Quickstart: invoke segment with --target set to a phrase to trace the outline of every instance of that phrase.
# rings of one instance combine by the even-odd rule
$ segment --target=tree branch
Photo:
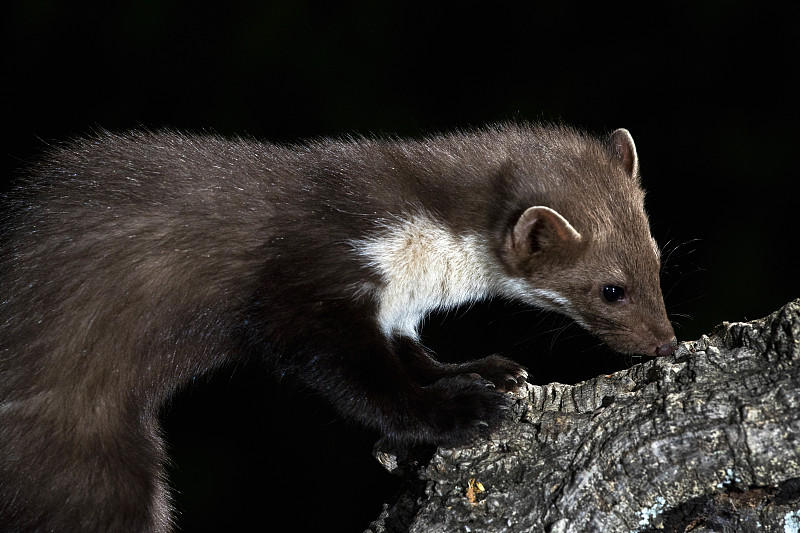
[[[367,530],[373,533],[404,531],[431,533],[463,531],[491,533],[533,531],[563,532],[672,531],[797,531],[800,526],[800,298],[764,319],[746,323],[724,323],[698,341],[682,343],[674,356],[650,360],[624,371],[570,386],[556,383],[543,386],[529,385],[512,398],[510,419],[488,440],[463,448],[402,452],[379,443],[375,454],[386,467],[403,475],[408,485]]]

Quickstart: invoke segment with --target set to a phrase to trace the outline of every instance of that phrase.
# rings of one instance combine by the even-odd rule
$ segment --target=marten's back
[[[266,225],[269,203],[252,190],[258,170],[253,158],[236,157],[241,146],[211,137],[199,147],[192,138],[176,134],[143,134],[140,138],[107,134],[95,141],[82,141],[56,151],[33,169],[23,185],[11,193],[3,238],[0,273],[4,298],[0,307],[0,347],[5,355],[0,361],[0,390],[7,399],[35,384],[46,391],[57,382],[89,383],[90,389],[112,380],[127,391],[153,387],[141,381],[164,374],[152,366],[170,365],[177,381],[193,370],[176,362],[187,340],[206,346],[207,362],[220,356],[225,344],[219,333],[256,281],[259,249],[264,242],[260,229]],[[234,157],[240,166],[229,164]]]

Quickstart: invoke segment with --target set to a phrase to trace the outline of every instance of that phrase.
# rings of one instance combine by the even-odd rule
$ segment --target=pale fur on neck
[[[406,335],[417,339],[419,325],[427,314],[433,311],[449,309],[499,295],[530,302],[541,307],[552,308],[553,300],[562,304],[563,297],[551,290],[541,294],[531,290],[522,280],[512,278],[503,273],[497,260],[493,258],[486,238],[476,233],[457,234],[448,229],[446,225],[425,214],[399,217],[392,223],[383,222],[382,227],[375,236],[351,242],[355,252],[367,260],[367,265],[381,274],[383,285],[363,287],[359,291],[362,295],[366,292],[374,294],[378,302],[377,322],[386,336]]]

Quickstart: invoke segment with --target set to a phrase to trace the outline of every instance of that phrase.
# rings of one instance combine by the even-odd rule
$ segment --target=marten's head
[[[510,229],[506,238],[506,257],[522,283],[520,289],[531,303],[565,313],[612,348],[623,353],[670,356],[675,350],[677,342],[665,309],[659,280],[660,252],[650,233],[649,224],[644,208],[644,194],[639,183],[637,154],[632,138],[626,130],[616,130],[606,143],[577,151],[575,156],[553,171],[558,174],[548,195],[549,205],[537,205],[524,209]]]

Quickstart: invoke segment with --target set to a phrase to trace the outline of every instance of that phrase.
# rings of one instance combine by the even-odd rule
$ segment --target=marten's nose
[[[656,348],[655,353],[656,356],[667,356],[672,355],[675,351],[677,347],[677,338],[673,337],[669,342],[660,346]]]

